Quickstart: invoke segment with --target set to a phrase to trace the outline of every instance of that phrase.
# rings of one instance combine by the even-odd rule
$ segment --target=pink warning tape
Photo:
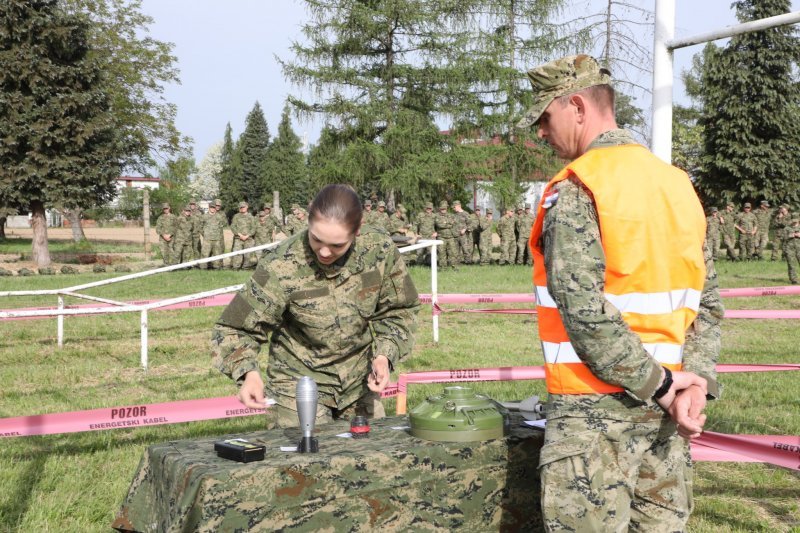
[[[748,435],[733,435],[706,431],[699,438],[692,442],[692,456],[694,460],[705,461],[762,462],[800,471],[800,436]]]
[[[719,292],[722,297],[748,297],[771,296],[796,295],[800,295],[800,286],[794,285],[796,286],[779,286],[767,287],[745,288],[740,288],[720,289]]]
[[[729,310],[725,310],[725,319],[800,319],[800,310]],[[433,314],[438,315],[444,313],[454,313],[458,312],[469,313],[504,314],[518,314],[530,315],[537,314],[536,309],[500,309],[494,308],[490,309],[476,308],[454,308],[446,309],[441,307],[437,303],[434,307]]]
[[[0,419],[0,438],[66,433],[137,427],[216,419],[263,414],[265,410],[244,407],[235,396],[151,404],[146,404],[38,415],[34,415]],[[389,384],[383,392],[381,397],[392,397],[398,394],[398,384]]]

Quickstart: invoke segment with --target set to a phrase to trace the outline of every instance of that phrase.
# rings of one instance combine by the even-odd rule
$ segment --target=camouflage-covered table
[[[370,438],[357,440],[335,436],[350,429],[343,421],[318,428],[320,454],[302,454],[281,451],[279,447],[296,445],[301,433],[295,428],[235,435],[267,446],[264,461],[240,463],[216,457],[212,442],[231,436],[169,442],[148,447],[113,527],[121,531],[164,532],[189,531],[367,531],[382,530],[467,531],[540,531],[538,461],[543,439],[542,431],[523,427],[515,420],[510,435],[503,439],[470,443],[445,443],[425,441],[411,436],[408,429],[393,429],[408,424],[405,416],[373,422]]]

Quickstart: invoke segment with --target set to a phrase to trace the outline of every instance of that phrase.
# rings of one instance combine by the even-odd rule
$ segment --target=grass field
[[[233,383],[209,368],[208,335],[221,307],[150,313],[150,370],[145,373],[139,367],[139,323],[137,314],[66,318],[64,349],[57,349],[55,319],[0,322],[0,417],[6,417],[229,395],[235,393]],[[257,417],[184,424],[0,440],[0,531],[106,531],[124,497],[145,447],[156,442],[261,429],[263,422]],[[800,475],[787,470],[760,464],[701,463],[696,466],[696,510],[690,521],[691,532],[800,531]],[[441,316],[440,344],[432,343],[430,306],[423,306],[417,343],[412,356],[401,366],[404,371],[542,364],[535,319],[526,315],[448,313]],[[710,406],[707,429],[729,433],[800,435],[800,373],[723,374],[724,397]],[[724,323],[722,363],[800,363],[800,328],[795,320],[729,320]],[[174,296],[243,282],[249,273],[193,271],[174,272],[95,289],[89,294],[121,300]],[[526,267],[466,267],[440,274],[440,292],[527,292],[530,288],[530,270]],[[722,287],[786,285],[786,264],[766,262],[734,264],[723,262],[718,265]],[[0,291],[62,287],[114,276],[84,274],[58,277],[0,278]],[[477,383],[474,388],[499,400],[519,399],[544,392],[543,382]],[[727,308],[800,309],[800,297],[725,299]],[[0,308],[54,305],[55,297],[0,299]],[[408,406],[415,406],[442,385],[411,386]],[[420,292],[429,292],[430,273],[428,269],[411,268]],[[394,413],[394,401],[388,401],[386,410]]]

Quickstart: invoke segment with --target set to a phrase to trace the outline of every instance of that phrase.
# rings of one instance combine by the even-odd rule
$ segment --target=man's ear
[[[575,107],[575,111],[579,122],[583,122],[585,116],[586,110],[586,100],[582,95],[578,94],[572,94],[569,99],[569,104]]]

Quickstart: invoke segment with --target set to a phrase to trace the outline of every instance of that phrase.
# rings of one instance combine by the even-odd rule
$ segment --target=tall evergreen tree
[[[800,123],[797,119],[800,101],[797,73],[800,44],[795,26],[781,27],[735,36],[723,48],[712,44],[706,46],[701,77],[702,113],[698,123],[703,127],[704,142],[697,188],[707,197],[716,202],[766,199],[776,202],[800,200],[800,159],[791,156],[800,144]],[[790,0],[742,0],[733,3],[740,21],[755,20],[790,12]]]
[[[236,207],[243,197],[242,192],[242,178],[239,154],[232,137],[232,130],[229,122],[226,126],[221,154],[221,165],[219,185],[219,198],[223,205],[223,210],[230,216],[237,211]]]
[[[267,161],[270,139],[267,123],[260,105],[257,101],[246,118],[245,128],[237,143],[237,150],[241,167],[241,196],[237,202],[244,200],[254,207],[260,204],[266,191],[264,189],[265,179],[264,172]]]
[[[281,194],[281,203],[285,211],[293,202],[305,206],[314,195],[310,182],[301,140],[292,129],[288,104],[282,112],[277,134],[270,146],[264,172],[265,179],[262,188],[264,192],[262,203],[269,202],[272,197],[272,192],[278,190]]]
[[[46,207],[86,207],[111,200],[125,153],[112,112],[107,82],[100,62],[90,52],[88,36],[89,24],[87,18],[63,12],[57,0],[4,0],[0,5],[0,128],[3,138],[0,148],[0,206],[16,208],[19,212],[32,212],[33,256],[39,267],[50,264],[45,215]]]

